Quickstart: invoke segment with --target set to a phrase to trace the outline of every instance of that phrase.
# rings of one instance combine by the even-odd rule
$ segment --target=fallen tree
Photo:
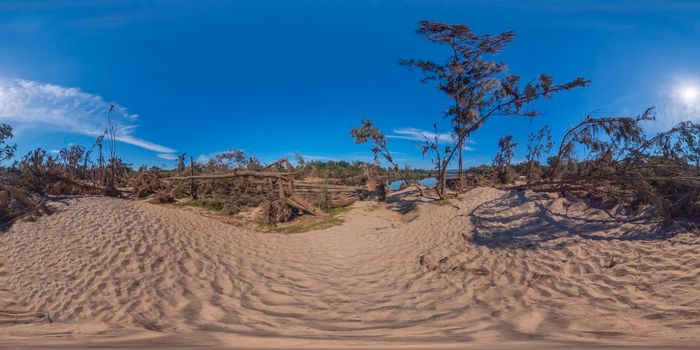
[[[549,169],[543,179],[511,187],[515,189],[530,189],[540,192],[558,192],[593,198],[601,202],[634,207],[646,206],[667,223],[676,219],[689,220],[700,220],[700,125],[692,122],[682,122],[671,129],[649,138],[645,137],[641,122],[653,120],[655,116],[653,109],[648,109],[638,117],[595,118],[589,115],[583,121],[566,132],[559,146],[557,155],[550,160]],[[586,152],[582,158],[575,155],[577,150]]]

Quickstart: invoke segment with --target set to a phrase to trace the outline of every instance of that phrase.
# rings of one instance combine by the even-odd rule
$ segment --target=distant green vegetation
[[[373,168],[379,176],[394,177],[396,172],[390,168],[383,168],[375,164],[359,161],[347,162],[349,161],[334,161],[316,161],[304,162],[298,166],[299,170],[298,178],[311,177],[337,179],[348,185],[356,185],[363,179],[367,168]],[[405,177],[410,180],[419,180],[430,176],[430,171],[422,169],[412,169],[405,167],[402,171]]]

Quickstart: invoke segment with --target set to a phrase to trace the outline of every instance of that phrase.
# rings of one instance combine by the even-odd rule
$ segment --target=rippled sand
[[[179,208],[108,198],[80,198],[58,205],[58,213],[32,222],[19,222],[0,236],[0,309],[48,312],[54,323],[0,316],[0,347],[117,348],[193,348],[385,347],[408,348],[506,348],[527,346],[539,348],[629,346],[658,348],[659,344],[693,347],[700,341],[700,237],[694,233],[655,230],[650,225],[616,218],[558,198],[478,187],[453,202],[456,206],[417,202],[407,193],[397,194],[386,208],[365,201],[346,214],[342,225],[323,230],[289,235],[252,232]]]

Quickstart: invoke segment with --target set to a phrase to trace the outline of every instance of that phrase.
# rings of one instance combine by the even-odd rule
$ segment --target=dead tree
[[[109,169],[110,169],[106,178],[106,182],[104,185],[105,189],[104,194],[112,196],[113,195],[117,195],[118,191],[116,189],[116,164],[117,160],[116,155],[116,126],[114,122],[111,117],[111,115],[114,109],[115,105],[111,104],[108,111],[107,116],[107,129],[106,133],[108,137],[109,144],[110,158],[110,164]]]
[[[186,153],[182,153],[177,156],[177,170],[180,174],[181,173],[185,171],[185,157]]]
[[[538,162],[543,153],[548,153],[553,146],[551,131],[548,126],[544,126],[536,133],[529,133],[526,157],[527,165],[527,178],[532,179],[534,170],[535,162]]]

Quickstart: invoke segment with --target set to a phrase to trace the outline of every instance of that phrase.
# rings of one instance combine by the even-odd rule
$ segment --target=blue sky
[[[419,83],[420,74],[397,64],[399,58],[443,58],[445,49],[423,41],[415,32],[418,20],[429,19],[470,25],[480,34],[516,30],[516,39],[499,58],[526,80],[546,71],[560,81],[583,75],[594,83],[589,87],[560,95],[539,105],[544,115],[535,119],[496,118],[472,135],[471,150],[464,153],[468,166],[492,161],[498,137],[511,133],[520,144],[515,159],[523,159],[528,133],[548,123],[557,141],[568,127],[594,110],[599,115],[638,114],[649,105],[659,108],[659,120],[648,127],[655,131],[681,120],[700,118],[697,88],[700,83],[700,2],[687,1],[301,1],[4,1],[0,2],[0,120],[14,125],[20,154],[38,146],[53,151],[74,142],[89,146],[104,127],[106,106],[116,102],[115,116],[120,128],[119,154],[129,163],[174,166],[173,155],[182,151],[202,159],[235,146],[268,161],[300,151],[308,159],[370,160],[368,145],[354,145],[348,131],[369,117],[389,136],[390,147],[402,163],[428,168],[430,161],[421,158],[414,130],[430,130],[435,121],[445,132],[450,126],[442,115],[449,102],[432,85]]]

